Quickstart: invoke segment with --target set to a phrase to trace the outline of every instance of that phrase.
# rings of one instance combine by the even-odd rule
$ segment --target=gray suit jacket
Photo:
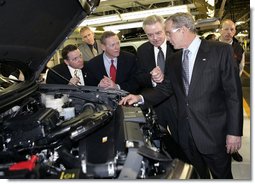
[[[218,42],[203,40],[202,41],[196,57],[191,80],[188,97],[185,94],[181,74],[182,51],[177,52],[166,66],[165,71],[165,80],[153,90],[142,94],[146,102],[154,104],[159,102],[174,92],[177,98],[178,110],[178,133],[180,145],[185,149],[187,145],[188,134],[191,133],[198,149],[201,153],[212,154],[220,150],[225,149],[226,139],[226,135],[231,135],[242,136],[243,126],[242,88],[238,73],[238,69],[233,57],[233,51],[230,45]]]
[[[86,44],[83,44],[78,47],[81,52],[82,52],[83,58],[84,61],[87,62],[93,58],[95,57],[91,51],[90,47]],[[100,44],[101,46],[101,44],[99,40],[95,40],[97,44],[98,50],[98,55],[102,53],[103,51],[101,48]]]

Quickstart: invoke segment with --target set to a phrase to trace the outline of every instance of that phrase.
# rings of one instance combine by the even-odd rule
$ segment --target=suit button
[[[189,106],[189,103],[186,103],[186,106]]]

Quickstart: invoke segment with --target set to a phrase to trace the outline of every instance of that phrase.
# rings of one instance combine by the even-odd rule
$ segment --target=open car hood
[[[85,1],[71,0],[15,0],[4,0],[0,2],[0,54],[0,63],[6,63],[10,62],[23,68],[30,72],[29,79],[36,79],[52,56],[57,48],[74,29],[80,21],[82,21],[90,12],[89,4]],[[95,1],[99,4],[99,0]],[[82,7],[81,3],[83,4],[84,8]]]
[[[3,111],[7,109],[17,102],[32,94],[37,90],[38,86],[36,82],[47,63],[61,44],[83,19],[90,14],[99,4],[101,0],[29,0],[0,0],[0,70],[0,111]],[[10,79],[9,67],[17,69],[24,75],[24,80],[20,81]],[[8,74],[2,71],[6,70]]]

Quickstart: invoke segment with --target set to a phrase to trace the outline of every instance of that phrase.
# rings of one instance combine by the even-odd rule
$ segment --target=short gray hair
[[[163,25],[161,26],[164,27],[164,18],[162,16],[156,15],[152,15],[147,17],[146,17],[143,22],[143,29],[144,29],[146,25],[152,25],[158,22]]]
[[[117,35],[117,34],[111,31],[107,31],[103,32],[103,33],[100,38],[100,40],[101,44],[105,44],[107,42],[105,42],[107,38],[112,37]]]
[[[190,31],[195,33],[196,32],[195,23],[195,22],[191,14],[190,13],[186,13],[180,12],[182,13],[176,13],[168,17],[165,22],[172,21],[174,26],[176,27],[174,28],[181,28],[183,26],[187,27]]]

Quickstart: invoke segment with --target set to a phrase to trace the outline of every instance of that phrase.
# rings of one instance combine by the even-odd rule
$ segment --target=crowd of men
[[[143,108],[153,107],[158,117],[158,122],[162,129],[166,130],[180,147],[185,156],[185,160],[194,166],[200,177],[205,179],[212,178],[229,179],[233,178],[231,168],[231,154],[237,153],[241,146],[241,139],[243,132],[243,120],[242,91],[240,78],[244,65],[244,52],[240,45],[234,37],[236,30],[234,22],[230,20],[223,20],[220,29],[221,35],[218,40],[209,40],[201,39],[196,33],[194,18],[188,13],[175,13],[165,20],[160,16],[156,15],[148,16],[143,22],[143,29],[149,40],[139,47],[136,55],[121,50],[119,36],[113,32],[107,30],[102,34],[100,40],[96,40],[93,33],[89,27],[84,27],[79,31],[84,43],[78,47],[69,44],[61,51],[64,62],[51,68],[47,74],[46,83],[77,85],[85,85],[126,90],[131,93],[120,101],[118,105],[131,105],[135,103],[141,104]],[[240,157],[236,159],[242,161]]]

